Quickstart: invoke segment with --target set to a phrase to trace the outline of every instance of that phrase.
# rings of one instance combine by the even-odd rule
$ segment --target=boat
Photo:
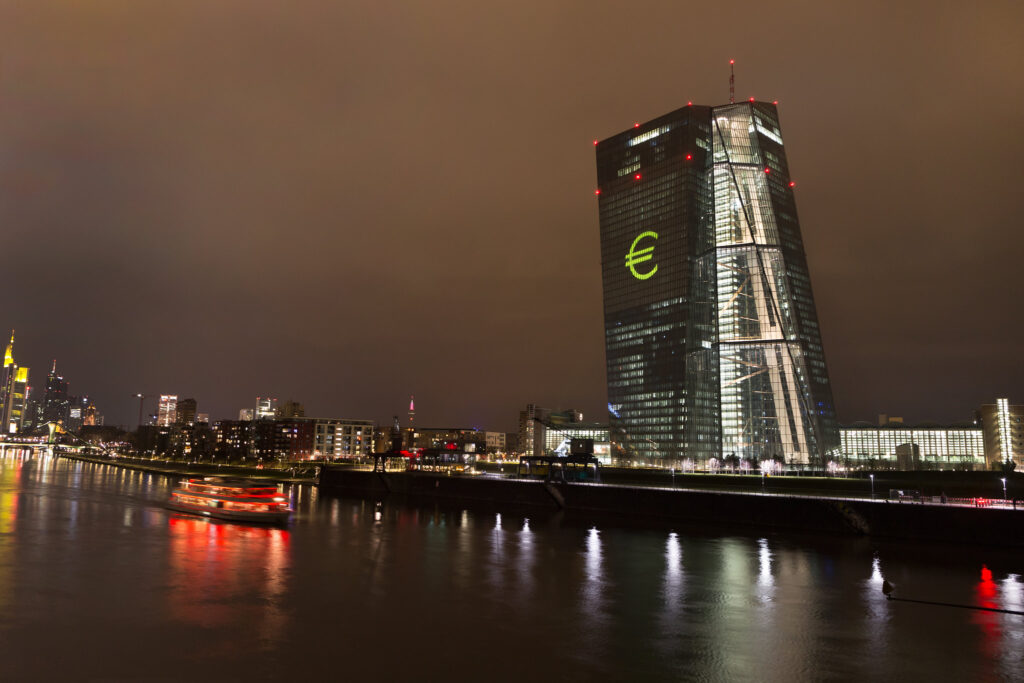
[[[287,499],[278,491],[276,486],[251,480],[219,477],[183,479],[172,492],[167,507],[172,510],[197,515],[238,522],[280,524],[288,522],[291,511],[287,504]]]

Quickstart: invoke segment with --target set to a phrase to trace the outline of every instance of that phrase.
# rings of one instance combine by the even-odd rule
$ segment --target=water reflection
[[[981,680],[1019,676],[1024,617],[886,601],[880,586],[888,578],[907,596],[1024,610],[1019,558],[988,549],[940,548],[927,555],[915,546],[816,537],[709,535],[706,530],[623,524],[619,521],[460,507],[318,496],[312,487],[285,487],[298,513],[289,529],[247,527],[170,514],[162,508],[171,481],[164,477],[10,452],[0,459],[0,680],[60,680],[38,674],[54,641],[61,642],[61,658],[76,661],[76,679],[144,680],[147,668],[110,670],[133,657],[151,669],[172,648],[201,671],[216,670],[210,679],[319,679],[336,677],[409,679],[744,680]],[[122,645],[116,661],[95,657],[112,643]],[[511,644],[530,643],[512,654]]]
[[[258,625],[259,636],[266,645],[282,635],[286,619],[282,600],[286,592],[286,573],[289,563],[289,530],[227,524],[185,516],[172,515],[168,520],[170,548],[168,608],[173,617],[192,624],[209,628],[235,627],[244,630],[244,626]]]

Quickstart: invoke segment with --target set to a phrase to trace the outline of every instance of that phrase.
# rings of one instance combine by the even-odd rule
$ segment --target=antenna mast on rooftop
[[[730,97],[729,101],[731,105],[735,103],[735,89],[734,66],[735,60],[730,58],[730,77],[729,81],[730,93]]]

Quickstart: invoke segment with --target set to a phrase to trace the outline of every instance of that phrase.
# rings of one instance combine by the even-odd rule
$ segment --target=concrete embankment
[[[72,460],[119,467],[134,470],[179,477],[190,476],[219,476],[266,480],[281,483],[316,483],[314,476],[297,476],[288,470],[235,466],[219,466],[210,464],[188,463],[178,463],[166,461],[127,457],[119,458],[73,453],[58,453],[59,457]]]
[[[321,475],[321,490],[330,493],[378,498],[396,495],[412,498],[486,503],[492,506],[532,506],[552,510],[563,509],[577,516],[613,516],[660,519],[720,527],[746,527],[782,531],[819,532],[833,534],[863,534],[884,538],[1024,547],[1024,511],[928,505],[835,498],[721,491],[687,490],[631,486],[560,483],[492,477],[452,476],[418,472],[378,473],[328,467]]]

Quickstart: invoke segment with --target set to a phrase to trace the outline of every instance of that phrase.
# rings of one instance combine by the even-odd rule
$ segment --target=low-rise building
[[[311,418],[314,424],[313,457],[324,457],[334,459],[360,457],[373,453],[374,445],[375,423],[370,420]]]
[[[927,423],[914,426],[892,421],[880,426],[867,423],[858,423],[840,427],[841,451],[845,464],[852,467],[879,468],[906,470],[933,469],[962,469],[969,470],[985,468],[985,451],[981,427],[971,423],[956,424],[945,426]]]

